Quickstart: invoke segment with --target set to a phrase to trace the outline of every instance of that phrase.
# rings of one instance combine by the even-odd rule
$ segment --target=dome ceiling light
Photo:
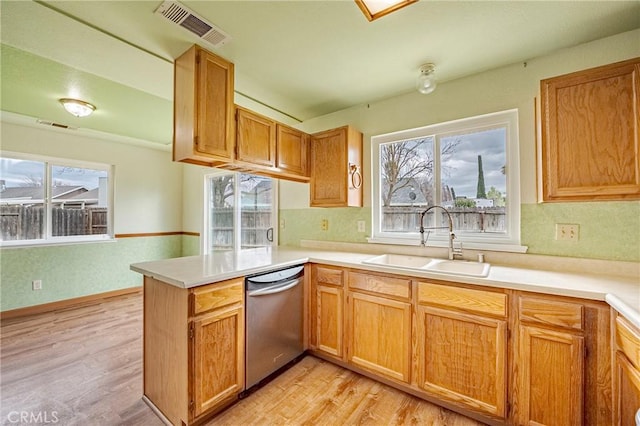
[[[94,112],[96,108],[93,104],[80,100],[69,98],[62,98],[58,100],[63,106],[67,112],[77,117],[84,117],[88,116]]]
[[[420,74],[417,79],[416,88],[420,93],[425,94],[429,94],[433,92],[436,88],[437,84],[434,73],[435,71],[435,65],[432,63],[423,64],[420,68]]]

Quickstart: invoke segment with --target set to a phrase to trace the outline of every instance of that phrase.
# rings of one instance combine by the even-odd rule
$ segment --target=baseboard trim
[[[96,303],[108,298],[137,293],[141,293],[143,289],[141,286],[127,288],[69,299],[52,302],[43,304],[10,310],[0,312],[0,320],[8,319],[37,314],[49,312],[74,306],[91,304]]]
[[[165,425],[169,426],[173,426],[171,422],[161,411],[146,395],[142,395],[142,401],[152,410]]]

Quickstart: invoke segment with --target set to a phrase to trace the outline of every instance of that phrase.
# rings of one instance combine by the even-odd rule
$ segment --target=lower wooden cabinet
[[[232,403],[244,388],[244,280],[240,278],[190,289],[179,288],[150,277],[144,276],[144,395],[173,425],[189,425],[197,423]]]
[[[640,330],[618,315],[614,322],[616,348],[614,370],[614,417],[616,426],[636,426],[636,415],[640,410]]]
[[[192,376],[193,388],[194,415],[197,417],[244,390],[244,312],[241,306],[235,306],[229,309],[218,309],[209,314],[199,317],[192,322],[192,330],[193,372]]]
[[[316,286],[317,317],[315,322],[317,339],[317,349],[338,358],[344,358],[343,344],[344,290],[338,287],[333,287],[321,285]]]
[[[583,337],[567,332],[557,331],[528,326],[521,326],[519,331],[520,337],[520,346],[514,362],[521,374],[518,386],[519,400],[523,402],[520,406],[520,424],[531,425],[583,425],[584,345]]]
[[[502,419],[506,418],[507,364],[507,345],[506,294],[446,286],[425,282],[420,282],[419,296],[417,333],[418,349],[418,384],[420,388],[435,396],[461,404],[478,412]]]
[[[611,329],[610,308],[605,303],[544,295],[516,292],[514,296],[513,328],[514,332],[512,367],[513,376],[512,417],[516,425],[603,425],[612,423],[611,394]]]
[[[535,426],[602,425],[633,425],[633,417],[640,406],[640,374],[636,363],[640,365],[640,333],[622,324],[617,338],[619,350],[616,362],[612,356],[611,309],[605,302],[430,280],[316,264],[311,267],[311,313],[310,348],[318,355],[382,380],[399,388],[446,405],[485,423]],[[612,389],[612,365],[616,365],[614,385]]]
[[[347,304],[349,313],[349,326],[347,347],[348,361],[353,364],[381,375],[406,383],[410,383],[411,339],[411,323],[412,307],[410,303],[350,291]]]
[[[311,269],[310,322],[310,347],[324,354],[342,360],[346,357],[343,348],[344,342],[344,272],[342,268],[320,265],[312,265]]]

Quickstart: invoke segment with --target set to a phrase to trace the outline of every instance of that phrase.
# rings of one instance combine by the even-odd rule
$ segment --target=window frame
[[[200,239],[201,243],[200,252],[204,255],[212,254],[210,243],[210,237],[211,215],[209,210],[211,190],[211,178],[227,175],[234,174],[234,206],[240,206],[240,201],[241,193],[238,191],[239,181],[238,177],[242,174],[247,174],[251,175],[253,173],[245,173],[237,171],[218,170],[204,175],[203,196],[203,226]],[[271,177],[266,176],[256,175],[257,176],[271,179],[273,185],[272,188],[273,193],[272,196],[273,202],[271,208],[273,216],[272,224],[273,232],[273,240],[271,246],[277,246],[279,236],[278,232],[279,228],[278,211],[279,213],[279,180]],[[242,232],[240,224],[241,208],[234,208],[233,233],[233,251],[240,250],[241,244]]]
[[[371,186],[372,206],[372,236],[366,240],[371,243],[406,245],[420,245],[420,232],[395,233],[383,232],[381,228],[381,198],[382,176],[380,172],[380,145],[388,143],[412,139],[433,137],[434,149],[434,180],[437,202],[441,204],[441,176],[440,141],[443,137],[503,127],[506,128],[505,156],[506,160],[506,185],[507,201],[505,206],[507,227],[505,234],[475,234],[457,233],[456,240],[462,242],[464,247],[472,249],[488,249],[496,251],[525,252],[527,248],[520,244],[520,194],[518,109],[512,109],[420,127],[372,136],[371,141],[371,168],[373,177]],[[430,236],[427,245],[431,247],[445,247],[449,244],[447,235],[433,232]],[[435,220],[440,220],[437,214]]]
[[[114,227],[115,197],[115,165],[109,164],[32,154],[0,150],[0,158],[39,162],[44,164],[43,186],[45,190],[43,204],[45,208],[44,231],[44,238],[28,240],[0,240],[0,248],[61,245],[85,243],[115,241]],[[52,217],[51,185],[52,179],[52,170],[54,166],[93,169],[107,172],[107,232],[103,234],[60,236],[53,236],[51,227]]]

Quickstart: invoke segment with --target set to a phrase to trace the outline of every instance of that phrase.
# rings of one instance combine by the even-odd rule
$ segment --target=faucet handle
[[[456,255],[462,255],[463,253],[463,244],[460,240],[460,242],[453,241],[453,253]]]

